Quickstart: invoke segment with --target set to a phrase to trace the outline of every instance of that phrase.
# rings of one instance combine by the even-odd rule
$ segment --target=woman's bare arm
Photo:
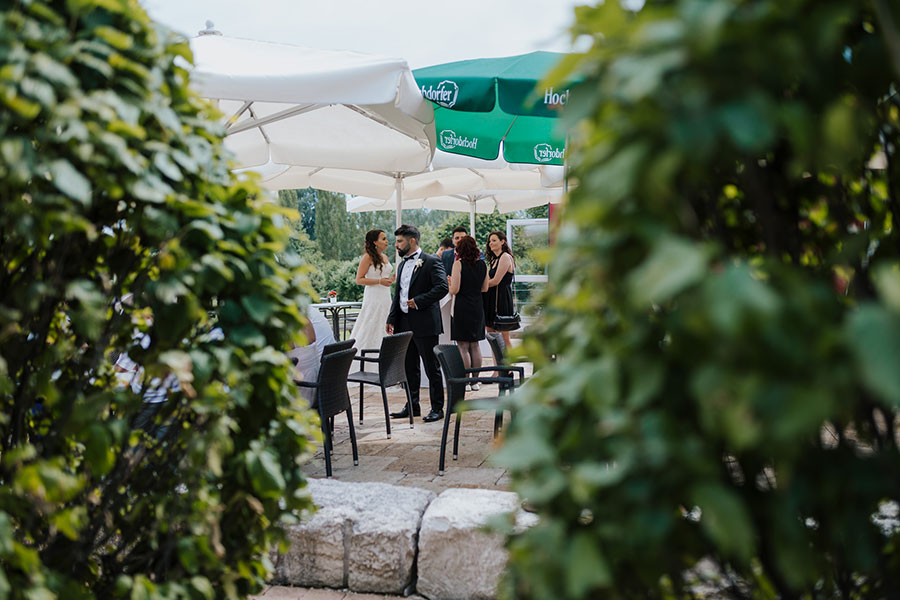
[[[355,283],[359,285],[377,285],[380,283],[380,279],[370,278],[365,277],[366,274],[369,268],[372,264],[372,259],[366,252],[363,256],[358,267]]]
[[[449,287],[449,294],[456,295],[459,291],[461,284],[461,262],[457,260],[453,264],[451,272]]]

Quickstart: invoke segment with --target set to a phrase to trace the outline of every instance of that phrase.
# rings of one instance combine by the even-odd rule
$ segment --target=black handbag
[[[498,314],[499,302],[499,283],[496,287],[495,300],[495,313],[493,322],[490,326],[497,331],[512,331],[520,328],[520,323],[521,319],[517,310],[515,310],[515,294],[513,294],[513,315],[502,315]],[[516,280],[513,274],[513,283]]]

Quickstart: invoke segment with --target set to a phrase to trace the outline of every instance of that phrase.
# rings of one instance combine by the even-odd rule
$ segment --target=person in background
[[[335,342],[333,330],[329,321],[319,310],[313,307],[307,307],[306,312],[308,321],[304,328],[304,334],[308,343],[304,346],[295,346],[287,353],[295,365],[293,379],[303,381],[316,381],[324,347]],[[307,388],[300,388],[300,393],[313,407],[315,389]]]
[[[448,276],[448,285],[449,283],[449,278],[455,258],[455,251],[445,251],[440,257],[445,270]],[[468,235],[467,227],[460,226],[453,229],[451,239],[451,248],[455,249],[456,245],[461,238]]]
[[[492,327],[495,315],[513,315],[514,307],[512,292],[512,281],[515,268],[515,263],[513,255],[509,247],[505,233],[497,230],[489,234],[487,247],[484,253],[489,265],[489,288],[483,295],[484,309],[487,331],[496,332]],[[501,334],[507,347],[511,348],[510,333],[502,330]]]
[[[450,276],[456,257],[455,247],[457,242],[463,237],[467,236],[467,230],[464,226],[460,226],[453,229],[450,240],[450,247],[439,256],[447,276],[448,286],[450,282]],[[440,302],[441,313],[443,332],[440,337],[439,343],[444,344],[450,343],[451,339],[450,335],[451,327],[451,297],[448,293]]]
[[[438,250],[435,254],[436,257],[440,258],[446,250],[453,248],[451,237],[446,237],[441,240]]]
[[[485,338],[485,319],[482,294],[488,290],[488,270],[475,241],[471,236],[465,235],[456,242],[455,249],[458,260],[453,263],[450,279],[449,292],[453,297],[453,312],[451,320],[451,337],[458,345],[466,368],[478,368],[482,366],[482,357],[479,342]],[[480,389],[480,383],[466,384],[466,389],[476,390]]]
[[[444,389],[437,358],[434,353],[442,328],[438,301],[447,294],[448,288],[447,278],[439,259],[422,251],[419,246],[420,232],[415,226],[401,225],[395,232],[395,246],[402,259],[397,270],[397,285],[385,327],[388,335],[411,330],[413,336],[406,353],[405,367],[414,417],[421,413],[419,402],[421,378],[420,357],[428,377],[431,410],[423,419],[426,423],[444,419],[443,407]],[[405,406],[400,412],[390,413],[390,418],[409,418],[409,406]]]
[[[391,286],[395,280],[393,273],[393,267],[384,253],[388,246],[387,234],[382,230],[371,230],[366,233],[364,249],[357,271],[355,283],[364,286],[362,305],[351,333],[351,338],[356,340],[355,347],[360,350],[369,349],[379,349],[385,333],[384,326],[392,303]]]

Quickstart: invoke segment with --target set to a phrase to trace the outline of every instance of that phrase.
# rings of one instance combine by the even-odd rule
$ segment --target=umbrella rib
[[[518,118],[518,115],[515,115],[509,125],[509,126],[504,134],[501,138],[501,142],[505,142],[505,140],[512,128]]]
[[[328,105],[318,104],[309,104],[305,105],[294,106],[290,108],[262,118],[256,118],[255,113],[250,109],[253,119],[235,126],[228,131],[228,135],[232,135],[250,129],[258,127],[262,130],[262,126],[301,114],[313,111]]]
[[[230,117],[226,123],[226,130],[230,129],[243,114],[253,103],[253,101],[245,101],[243,105]]]

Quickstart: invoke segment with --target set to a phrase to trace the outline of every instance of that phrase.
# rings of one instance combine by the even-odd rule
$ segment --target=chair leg
[[[331,436],[328,425],[327,420],[322,420],[322,428],[324,436],[324,450],[326,469],[326,477],[331,479],[332,475],[331,454]]]
[[[359,388],[360,386],[359,407],[359,423],[362,424],[363,422],[363,418],[364,396],[364,384],[360,382]]]
[[[352,412],[352,406],[349,402],[347,408],[347,413],[350,437],[353,456],[353,462],[354,466],[358,466],[358,450]]]
[[[498,410],[495,414],[493,437],[496,438],[501,430],[503,423],[503,410]]]
[[[457,410],[456,414],[455,427],[454,433],[453,448],[453,459],[454,461],[458,459],[458,448],[460,433],[461,418],[462,412]],[[449,419],[449,415],[447,418]]]
[[[385,418],[386,430],[387,438],[390,439],[391,437],[391,431],[390,418],[386,392],[384,385],[381,385],[381,392],[383,403]]]
[[[333,443],[334,425],[334,417],[330,417],[328,420],[330,435],[331,442],[330,447],[330,454],[333,455],[334,453]]]
[[[439,469],[438,476],[444,476],[445,460],[445,456],[449,425],[450,416],[449,401],[448,402],[448,409],[446,412],[442,432],[441,445],[440,450]]]
[[[407,401],[407,409],[409,416],[409,421],[410,429],[414,429],[414,421],[412,405],[411,396],[408,384],[404,382],[401,385],[406,393]]]

